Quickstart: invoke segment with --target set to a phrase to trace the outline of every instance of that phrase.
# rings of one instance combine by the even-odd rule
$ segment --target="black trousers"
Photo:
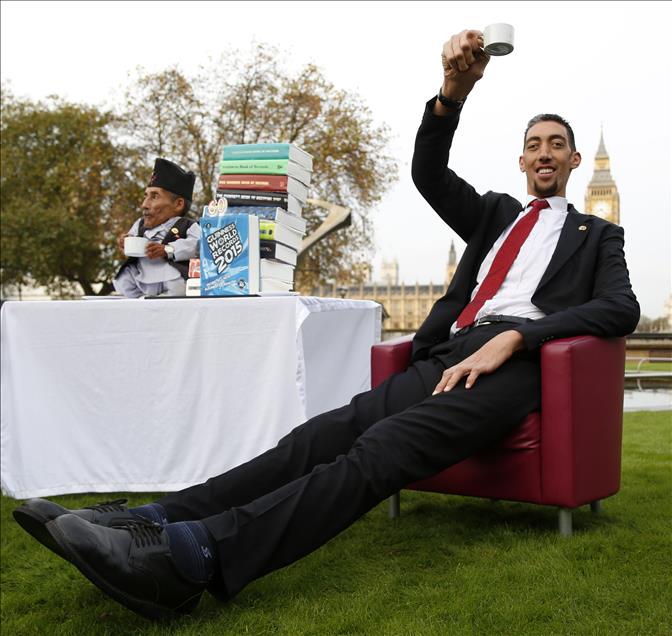
[[[202,519],[217,544],[221,575],[214,580],[210,591],[223,598],[231,597],[254,579],[293,562],[325,543],[383,500],[415,480],[428,477],[496,442],[522,421],[526,415],[540,407],[540,377],[538,353],[518,352],[493,374],[481,376],[470,390],[464,389],[464,380],[450,392],[431,395],[444,370],[468,356],[497,334],[512,327],[501,323],[481,326],[438,347],[428,360],[416,362],[405,371],[392,377],[376,389],[355,396],[349,405],[321,414],[296,427],[272,449],[246,463],[200,484],[159,499],[170,521]]]

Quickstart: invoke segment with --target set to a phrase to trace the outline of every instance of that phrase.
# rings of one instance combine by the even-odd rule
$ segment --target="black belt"
[[[466,326],[455,332],[455,336],[462,335],[468,332],[474,328],[482,325],[505,322],[520,324],[524,324],[531,321],[531,319],[514,316],[500,315],[487,315],[480,318],[471,324]]]

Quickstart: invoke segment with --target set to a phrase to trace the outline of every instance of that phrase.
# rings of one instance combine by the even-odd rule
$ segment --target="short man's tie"
[[[531,204],[531,209],[513,228],[499,249],[487,274],[474,298],[462,311],[457,320],[457,327],[462,328],[473,323],[477,314],[487,300],[491,299],[498,291],[506,277],[522,246],[539,218],[540,210],[551,206],[546,199],[534,199]]]

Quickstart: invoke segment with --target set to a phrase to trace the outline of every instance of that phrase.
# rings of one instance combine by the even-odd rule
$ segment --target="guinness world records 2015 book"
[[[259,294],[259,264],[260,258],[259,221],[256,216],[244,214],[227,214],[219,216],[205,216],[200,219],[201,230],[200,253],[201,262],[200,277],[201,296],[220,296]]]

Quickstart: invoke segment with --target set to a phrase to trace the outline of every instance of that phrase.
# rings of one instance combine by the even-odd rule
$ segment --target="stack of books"
[[[220,173],[215,201],[205,207],[202,220],[201,256],[205,255],[201,268],[200,291],[202,295],[219,295],[291,292],[294,287],[294,270],[307,224],[302,217],[302,207],[306,204],[312,171],[312,157],[293,143],[232,145],[224,147],[219,168]]]
[[[252,214],[259,218],[261,291],[289,291],[293,289],[296,261],[306,229],[306,223],[302,216],[302,209],[306,202],[311,179],[313,163],[311,155],[294,144],[284,143],[268,144],[245,144],[224,146],[216,196],[218,202],[224,198],[227,203],[227,214]]]

